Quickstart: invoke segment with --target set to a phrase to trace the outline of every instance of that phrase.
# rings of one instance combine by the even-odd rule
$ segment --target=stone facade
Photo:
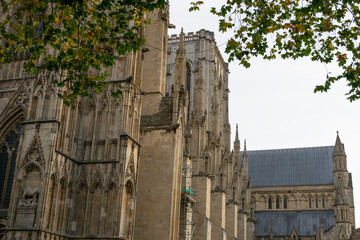
[[[102,94],[95,94],[93,98],[79,98],[68,108],[57,96],[59,89],[53,85],[54,73],[43,72],[36,76],[27,76],[23,71],[23,61],[17,60],[10,64],[1,66],[0,93],[0,239],[34,240],[43,239],[114,239],[139,240],[170,239],[222,240],[229,239],[254,240],[255,211],[267,211],[263,196],[274,199],[285,196],[286,188],[252,188],[249,178],[249,161],[244,142],[244,153],[240,153],[240,141],[237,127],[233,151],[230,147],[228,68],[216,45],[214,33],[204,30],[194,33],[166,36],[169,25],[169,13],[167,9],[154,11],[148,14],[152,21],[142,29],[147,40],[141,51],[117,57],[116,64],[109,70],[108,87]],[[335,179],[341,179],[333,186],[298,187],[293,189],[296,198],[299,192],[325,198],[327,211],[336,208],[337,213],[348,213],[346,221],[337,214],[336,224],[344,227],[327,232],[319,232],[319,239],[334,239],[320,236],[343,236],[348,239],[354,219],[352,188],[344,184],[349,180],[346,170],[346,155],[334,154],[334,163],[341,161],[340,168],[334,172]],[[307,204],[289,196],[288,209],[299,210]],[[113,90],[123,86],[123,95],[115,99],[110,96]],[[295,228],[290,237],[297,237]],[[347,201],[342,197],[346,193]]]
[[[335,146],[292,149],[269,150],[265,152],[257,151],[249,152],[249,162],[253,161],[252,166],[249,166],[250,176],[254,184],[250,188],[252,201],[254,202],[256,227],[255,232],[255,237],[260,240],[271,239],[312,239],[316,240],[327,239],[349,239],[355,229],[355,223],[353,193],[351,175],[347,170],[346,156],[343,145],[337,135]],[[272,173],[278,176],[271,178],[265,171],[262,176],[254,174],[257,163],[264,163],[263,168],[267,165],[263,160],[268,161],[274,160],[271,164],[282,164],[288,166],[277,166],[283,170]],[[301,164],[307,162],[312,163],[313,172],[309,171],[305,168],[300,168],[295,171],[291,170],[297,166],[295,161]],[[295,173],[301,173],[297,176],[290,176],[286,173],[282,174],[284,170]],[[274,169],[268,166],[267,173]],[[285,159],[285,161],[276,161],[276,159]],[[264,155],[269,159],[261,159]],[[280,181],[284,181],[283,185]]]

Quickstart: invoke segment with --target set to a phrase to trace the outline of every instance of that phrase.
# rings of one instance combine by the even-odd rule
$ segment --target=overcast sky
[[[356,214],[356,226],[360,227],[360,163],[360,148],[359,144],[360,130],[360,101],[351,103],[346,98],[345,94],[348,90],[345,81],[336,83],[328,93],[312,93],[316,85],[324,83],[326,76],[326,67],[331,72],[336,72],[336,66],[327,66],[305,59],[293,61],[289,60],[285,61],[281,60],[272,61],[253,59],[251,69],[245,69],[236,62],[230,63],[229,87],[230,91],[230,121],[232,129],[232,142],[234,138],[235,124],[239,123],[239,133],[242,144],[246,138],[248,150],[272,149],[334,145],[336,137],[336,131],[339,131],[340,138],[345,145],[349,170],[353,176],[354,193]],[[231,33],[222,34],[218,32],[218,21],[216,17],[209,13],[210,6],[220,6],[224,0],[205,0],[206,5],[201,8],[200,12],[188,12],[191,0],[170,0],[170,22],[175,25],[177,29],[170,29],[168,34],[179,34],[182,26],[185,32],[195,32],[203,28],[215,32],[215,39],[225,60],[228,60],[224,52],[225,44]]]

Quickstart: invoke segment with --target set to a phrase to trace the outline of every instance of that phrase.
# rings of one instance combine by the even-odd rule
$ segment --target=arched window
[[[271,209],[272,209],[272,200],[270,197],[268,200],[268,208]]]
[[[284,209],[287,209],[287,199],[288,198],[284,197],[283,202]]]
[[[245,207],[245,200],[246,199],[242,198],[242,209],[246,208]]]
[[[107,215],[105,219],[105,232],[107,236],[112,236],[116,225],[116,211],[117,207],[116,203],[117,197],[117,192],[116,187],[114,183],[113,182],[110,186],[109,184],[108,190],[106,194],[106,211]]]
[[[279,209],[280,207],[280,202],[279,198],[276,198],[276,209]]]
[[[318,198],[316,196],[315,203],[315,207],[318,208]]]
[[[312,208],[311,198],[309,198],[309,208]]]
[[[0,209],[8,209],[9,207],[12,185],[15,167],[15,163],[18,151],[19,137],[21,130],[21,124],[17,124],[15,129],[8,133],[3,142],[0,143]]]
[[[325,199],[326,198],[322,197],[322,207],[325,208]]]
[[[344,218],[343,214],[343,210],[341,208],[341,217],[342,221],[344,219],[343,216]]]

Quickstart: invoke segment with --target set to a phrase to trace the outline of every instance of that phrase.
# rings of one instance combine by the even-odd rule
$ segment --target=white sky
[[[234,138],[235,124],[238,123],[241,142],[246,138],[248,150],[270,149],[334,145],[336,137],[336,131],[339,131],[340,137],[345,146],[348,164],[348,170],[352,173],[353,178],[356,218],[356,226],[360,228],[360,164],[356,164],[360,159],[360,148],[359,144],[360,130],[360,101],[350,103],[346,98],[345,94],[347,90],[345,81],[335,84],[329,93],[313,93],[314,86],[325,82],[326,70],[324,65],[304,59],[294,61],[290,60],[286,61],[282,60],[270,61],[258,59],[253,59],[251,69],[246,69],[235,62],[230,63],[229,87],[230,91],[230,121],[232,129],[232,142]],[[170,22],[175,25],[177,29],[169,29],[169,34],[179,34],[182,26],[185,32],[195,32],[203,28],[215,32],[215,38],[220,50],[226,61],[227,57],[224,52],[226,41],[232,33],[223,34],[218,32],[218,19],[213,15],[209,13],[210,6],[219,6],[226,0],[204,0],[206,5],[202,6],[200,12],[188,12],[191,0],[170,0]],[[327,66],[329,72],[335,72],[336,68],[332,66]]]

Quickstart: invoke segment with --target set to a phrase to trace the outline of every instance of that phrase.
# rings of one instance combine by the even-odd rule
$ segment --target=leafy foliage
[[[225,4],[219,9],[212,8],[211,12],[219,17],[219,31],[234,31],[234,35],[227,43],[226,52],[230,54],[230,60],[238,59],[243,66],[249,67],[251,57],[261,56],[265,59],[274,59],[279,56],[284,59],[296,59],[300,57],[309,57],[314,61],[319,61],[325,64],[336,61],[342,71],[339,75],[327,74],[327,79],[324,85],[316,86],[315,91],[328,91],[333,83],[341,79],[346,79],[350,90],[347,94],[350,101],[358,100],[360,96],[360,0],[254,0],[227,0]],[[201,2],[194,2],[191,7],[198,7]]]
[[[59,76],[54,82],[60,87],[67,86],[67,95],[58,94],[64,99],[65,103],[70,104],[71,100],[79,96],[91,96],[91,92],[102,92],[106,86],[105,78],[109,75],[103,70],[114,65],[117,56],[123,55],[129,52],[138,50],[144,41],[141,31],[146,13],[157,8],[165,8],[166,0],[1,0],[0,11],[0,64],[10,63],[15,56],[21,56],[26,59],[25,68],[27,74],[35,75],[41,71],[53,71]],[[113,93],[114,97],[121,93],[120,89]]]

